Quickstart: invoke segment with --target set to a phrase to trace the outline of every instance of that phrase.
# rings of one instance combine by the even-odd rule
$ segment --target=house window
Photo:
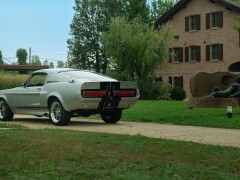
[[[211,60],[215,61],[213,60],[223,60],[223,44],[214,44],[210,45],[207,45],[206,48],[206,59],[207,61]]]
[[[218,13],[214,12],[216,13],[211,13],[211,26],[212,28],[217,27],[218,27],[218,20],[219,16],[218,18]]]
[[[215,60],[219,59],[219,49],[218,45],[211,45],[211,60]]]
[[[190,30],[196,30],[196,25],[197,21],[196,16],[190,16],[189,21]]]
[[[163,78],[160,76],[161,77],[157,77],[156,76],[155,81],[161,83],[163,82]]]
[[[183,62],[183,48],[173,48],[169,49],[169,54],[170,52],[169,57],[169,61],[170,63],[175,62]]]
[[[185,30],[186,32],[200,30],[200,15],[191,15],[193,16],[189,16],[185,17]]]
[[[201,47],[199,46],[193,45],[195,46],[185,47],[185,62],[190,62],[188,61],[193,62],[200,61],[201,59]]]
[[[178,48],[174,48],[173,51],[173,61],[175,62],[179,62],[180,49]]]
[[[191,48],[190,46],[190,61],[196,61],[197,59],[197,47],[196,46],[192,46]]]
[[[215,28],[222,28],[223,26],[223,12],[212,12],[214,13],[210,13],[206,14],[206,29]]]
[[[170,76],[169,77],[169,84],[173,87],[182,87],[183,89],[183,76],[172,76],[174,77]]]

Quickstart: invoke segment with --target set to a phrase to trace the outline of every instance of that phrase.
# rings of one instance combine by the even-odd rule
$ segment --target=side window
[[[210,13],[207,13],[206,16],[206,29],[217,28],[222,28],[223,26],[223,12],[214,12]]]
[[[47,74],[42,73],[40,74],[34,74],[30,79],[27,84],[27,87],[39,86],[43,86],[47,76]]]

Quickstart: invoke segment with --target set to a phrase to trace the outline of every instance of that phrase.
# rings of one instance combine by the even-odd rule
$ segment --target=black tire
[[[106,123],[114,123],[118,122],[121,118],[122,112],[122,110],[117,110],[113,111],[107,111],[101,112],[101,115],[100,113],[102,120]]]
[[[61,103],[58,99],[53,99],[55,100],[52,100],[50,105],[49,112],[49,116],[51,120],[52,123],[57,126],[62,126],[67,125],[70,121],[70,117],[71,119],[70,113],[65,110]]]
[[[3,121],[12,121],[14,115],[7,103],[4,99],[0,99],[0,120]]]

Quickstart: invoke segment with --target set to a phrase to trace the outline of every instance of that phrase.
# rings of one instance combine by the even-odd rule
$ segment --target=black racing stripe
[[[100,82],[100,90],[105,90],[109,89],[110,85],[110,82]]]
[[[116,90],[120,90],[120,82],[100,82],[100,90],[108,91],[107,92],[107,96],[102,98],[100,103],[99,104],[99,108],[98,106],[99,111],[110,111],[116,109],[118,107],[120,100],[121,102],[121,97],[114,97],[113,95],[113,91]],[[110,104],[109,103],[113,106],[109,108],[105,106],[107,105],[105,104]]]
[[[111,89],[114,90],[120,90],[120,82],[111,82]]]

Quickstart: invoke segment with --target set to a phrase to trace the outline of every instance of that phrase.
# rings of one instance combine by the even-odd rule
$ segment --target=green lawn
[[[0,179],[105,179],[177,179],[240,179],[240,149],[236,148],[207,145],[202,145],[194,143],[149,138],[140,136],[114,135],[99,133],[90,133],[74,131],[41,129],[37,130],[23,129],[0,130],[0,142],[1,146],[0,157]]]
[[[133,107],[129,109],[124,110],[123,113],[122,120],[129,121],[157,122],[158,123],[167,123],[181,125],[188,125],[199,126],[212,127],[227,128],[240,129],[240,108],[233,108],[233,118],[227,118],[226,113],[226,108],[198,108],[188,109],[187,102],[183,101],[168,101],[164,100],[150,101],[139,100]]]

